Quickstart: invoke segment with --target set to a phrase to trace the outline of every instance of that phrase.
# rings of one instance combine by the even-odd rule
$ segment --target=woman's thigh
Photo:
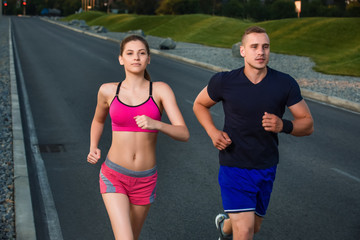
[[[102,197],[110,219],[115,239],[125,239],[127,240],[134,239],[131,225],[130,214],[130,205],[128,197],[126,195],[119,193],[103,193]]]
[[[130,204],[130,211],[131,221],[134,237],[134,239],[138,239],[139,236],[143,225],[145,221],[150,208],[151,204],[145,205],[138,205]]]

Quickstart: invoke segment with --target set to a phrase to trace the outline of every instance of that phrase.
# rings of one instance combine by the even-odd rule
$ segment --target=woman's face
[[[146,67],[150,62],[150,57],[147,51],[145,46],[141,41],[137,40],[133,41],[131,41],[125,44],[122,54],[119,57],[119,61],[121,65],[124,65],[125,70],[135,73],[139,73],[145,71]]]

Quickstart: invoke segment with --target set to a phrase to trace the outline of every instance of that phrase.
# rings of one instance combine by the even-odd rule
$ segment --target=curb
[[[38,181],[40,193],[42,201],[43,207],[43,213],[45,221],[44,223],[48,231],[49,237],[50,240],[56,239],[59,240],[63,239],[60,225],[55,205],[49,183],[44,163],[40,153],[37,148],[38,142],[34,124],[28,96],[25,85],[25,81],[21,69],[21,64],[18,58],[14,59],[14,56],[18,57],[18,51],[15,44],[12,49],[13,51],[13,57],[14,61],[13,62],[20,70],[17,77],[15,75],[15,79],[19,82],[19,89],[22,93],[23,100],[24,106],[23,119],[26,119],[29,135],[30,140],[29,144],[32,152],[33,160],[32,164],[34,164],[36,173],[36,177]],[[21,209],[25,211],[31,211],[32,219],[26,219],[31,223],[31,221],[34,222],[33,209]],[[32,240],[31,236],[27,236],[22,239],[30,239]],[[20,222],[26,226],[26,223]],[[20,207],[24,208],[23,204]]]
[[[302,93],[303,97],[312,100],[324,103],[333,106],[337,107],[358,113],[360,113],[360,103],[358,103],[336,97],[330,96],[303,88],[300,88]],[[151,53],[169,58],[194,65],[200,67],[211,70],[217,72],[226,71],[230,71],[230,69],[220,67],[205,63],[194,60],[163,52],[156,49],[151,49]],[[120,43],[122,41],[111,38],[103,36],[84,30],[79,30],[79,29],[62,24],[55,21],[44,18],[40,18],[40,19],[63,27],[74,31],[109,41]]]
[[[304,88],[300,88],[303,97],[306,98],[324,103],[341,108],[359,113],[360,113],[360,104],[352,101],[347,100],[332,96],[330,96],[310,90]],[[177,56],[172,54],[166,53],[160,51],[155,49],[151,49],[151,52],[156,54],[159,55],[181,61],[187,63],[214,71],[218,72],[225,71],[230,71],[231,69],[224,68],[205,63],[200,62],[182,57]]]
[[[352,101],[347,100],[332,96],[329,96],[324,94],[301,88],[302,95],[307,98],[313,100],[328,104],[334,106],[348,110],[358,113],[360,113],[360,104]]]
[[[14,191],[15,213],[15,223],[16,239],[21,240],[36,240],[36,233],[33,212],[29,181],[28,170],[26,158],[24,139],[21,118],[20,105],[18,95],[14,60],[11,33],[11,21],[9,21],[9,45],[10,77],[12,116],[13,146],[14,176]]]

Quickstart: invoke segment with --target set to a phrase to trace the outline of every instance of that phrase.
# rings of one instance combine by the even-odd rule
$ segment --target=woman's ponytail
[[[147,70],[148,69],[145,69],[144,76],[145,79],[151,81],[151,79],[150,75]]]

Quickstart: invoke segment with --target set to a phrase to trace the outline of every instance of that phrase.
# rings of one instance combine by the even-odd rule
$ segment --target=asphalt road
[[[95,108],[97,90],[102,83],[123,80],[124,73],[117,60],[119,49],[117,44],[70,31],[35,18],[14,18],[12,22],[15,42],[19,54],[39,144],[46,169],[64,239],[113,239],[110,223],[99,192],[98,179],[100,164],[93,166],[86,162],[89,145],[89,130]],[[325,239],[329,240],[336,239],[358,240],[360,236],[360,225],[358,218],[360,211],[360,147],[358,139],[360,131],[360,115],[314,102],[307,101],[315,120],[315,131],[312,136],[300,138],[280,134],[280,162],[271,203],[261,231],[255,238],[263,240]],[[182,240],[186,239],[203,240],[218,239],[213,219],[222,209],[217,179],[218,165],[217,153],[206,134],[195,119],[192,110],[192,103],[198,93],[206,84],[213,72],[154,55],[149,70],[153,81],[165,81],[172,87],[191,134],[190,141],[184,144],[159,133],[157,154],[159,175],[156,201],[151,209],[141,235],[141,239],[153,240],[158,239]],[[38,239],[48,239],[41,201],[35,181],[32,190]],[[101,142],[101,147],[104,159],[111,140],[111,130],[108,120]],[[213,108],[215,124],[221,129],[223,114],[220,105]]]

